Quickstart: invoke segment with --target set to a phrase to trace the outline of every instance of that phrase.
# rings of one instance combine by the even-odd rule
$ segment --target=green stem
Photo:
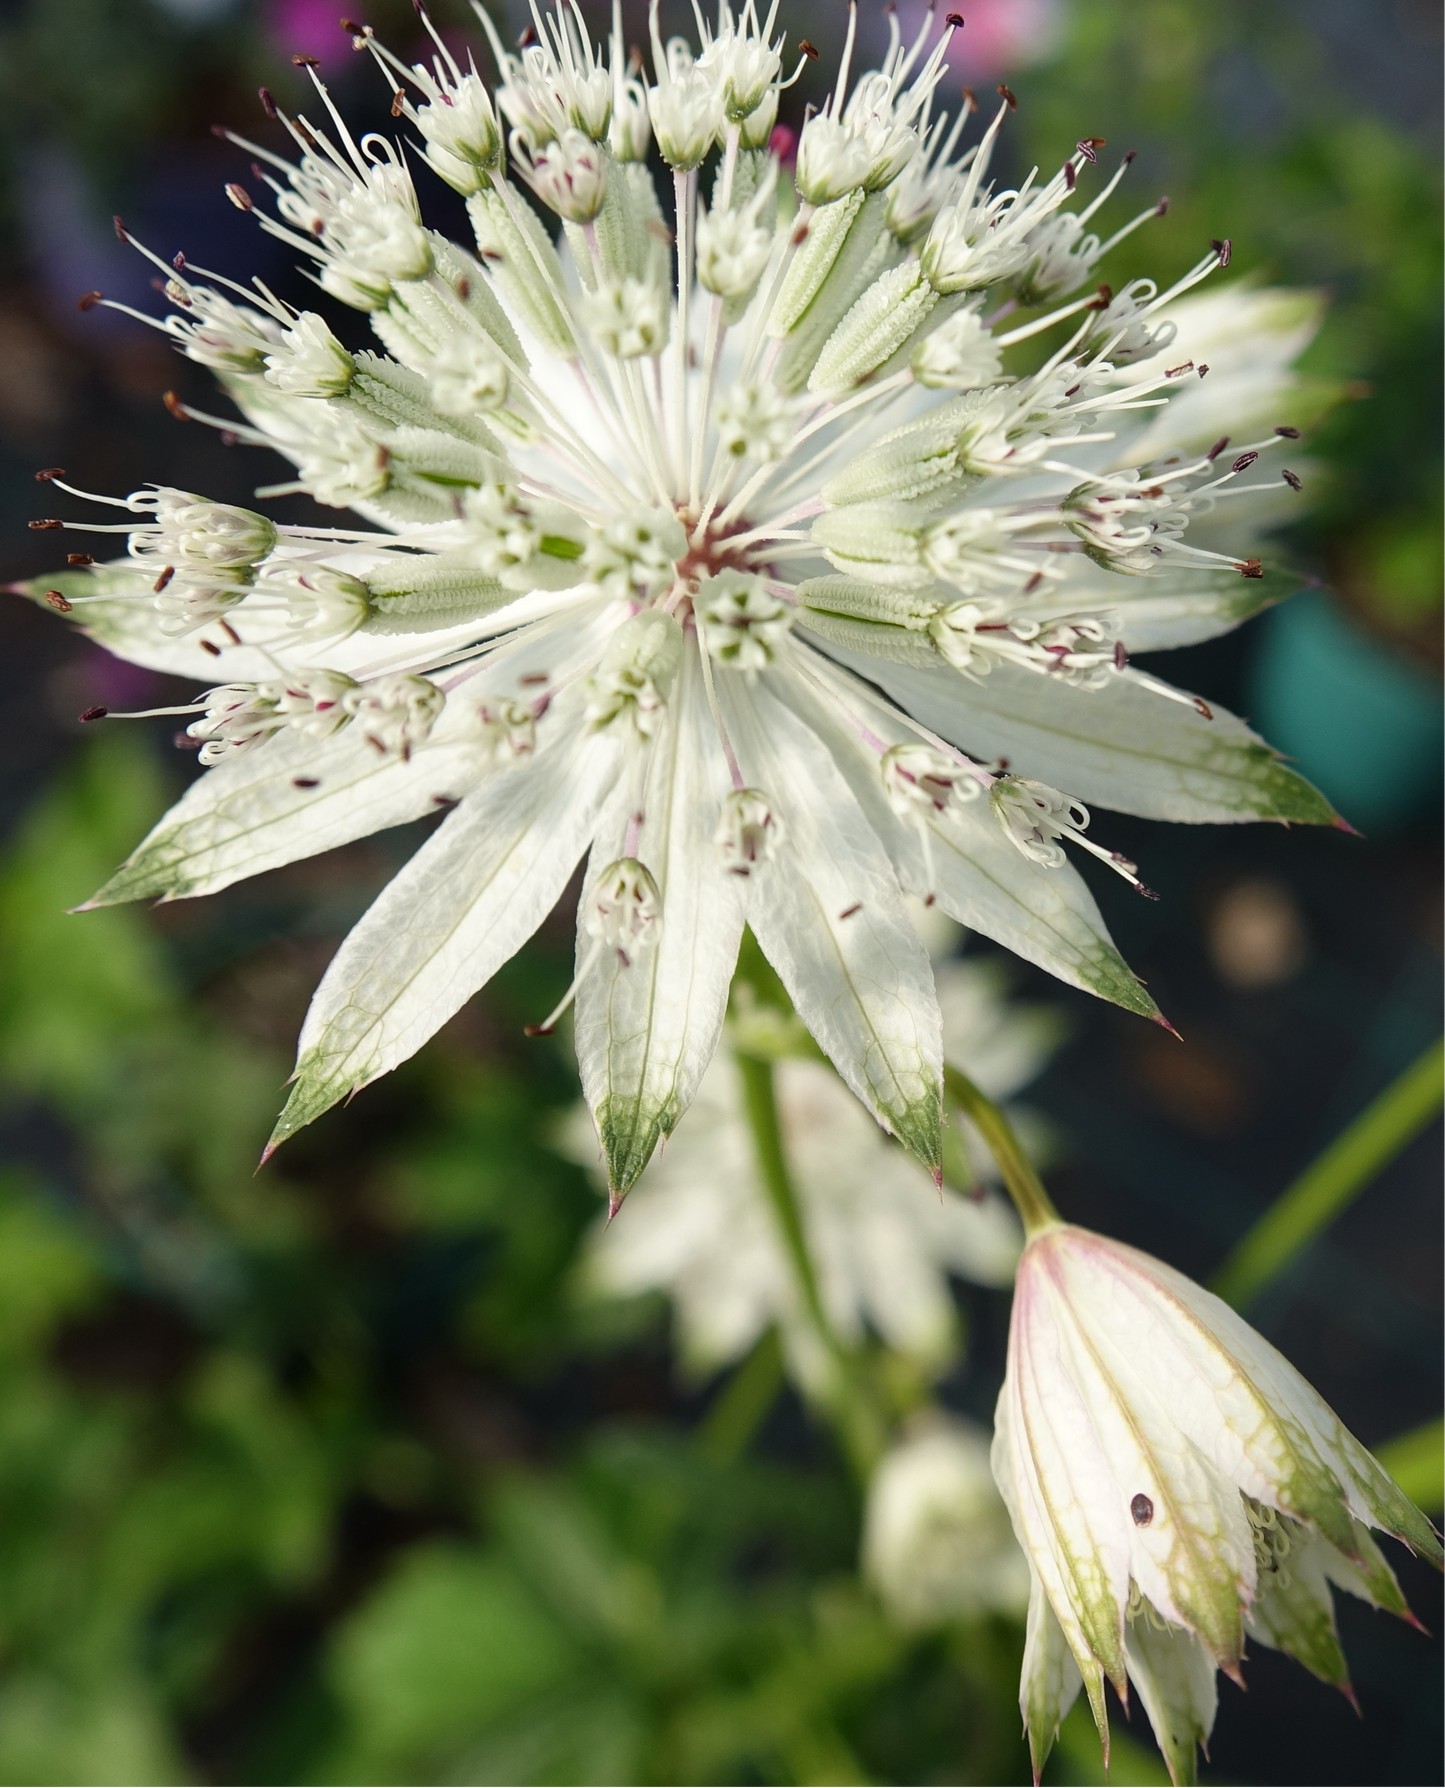
[[[788,1167],[776,1095],[773,1063],[740,1050],[734,1052],[743,1087],[745,1108],[753,1133],[759,1176],[777,1222],[808,1320],[835,1368],[836,1389],[827,1406],[854,1469],[865,1480],[883,1450],[885,1425],[859,1369],[860,1364],[838,1338],[826,1313],[805,1234],[801,1211]]]
[[[1389,1163],[1441,1108],[1445,1042],[1438,1040],[1363,1111],[1257,1221],[1237,1245],[1212,1281],[1212,1290],[1238,1307],[1252,1298]]]
[[[995,1158],[1008,1191],[1023,1222],[1026,1234],[1029,1238],[1062,1221],[1035,1170],[1018,1141],[1002,1110],[956,1067],[946,1063],[944,1070],[945,1095],[972,1120]]]
[[[731,1464],[742,1456],[774,1404],[783,1380],[782,1350],[776,1329],[770,1328],[715,1398],[702,1423],[699,1436],[703,1451],[720,1464]]]

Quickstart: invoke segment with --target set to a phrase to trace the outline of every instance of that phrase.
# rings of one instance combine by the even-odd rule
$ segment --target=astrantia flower
[[[930,1168],[940,1163],[940,1031],[930,966],[903,904],[907,889],[1075,985],[1155,1017],[1066,854],[1083,847],[1137,884],[1134,867],[1084,829],[1097,805],[1176,820],[1331,820],[1330,808],[1240,722],[1131,668],[1129,652],[1210,637],[1278,594],[1249,548],[1209,535],[1241,491],[1290,493],[1299,473],[1270,463],[1295,425],[1273,414],[1201,436],[1182,294],[1224,258],[1212,250],[1168,292],[1141,281],[1079,299],[1108,243],[1085,231],[1097,141],[1085,138],[1057,174],[998,191],[988,170],[1004,107],[976,142],[934,102],[956,27],[892,43],[881,68],[851,78],[852,24],[832,96],[802,132],[795,202],[767,145],[790,61],[776,16],[724,4],[701,45],[652,35],[651,80],[631,64],[617,27],[604,54],[566,7],[516,56],[494,41],[496,91],[437,39],[433,61],[409,68],[362,27],[353,41],[375,58],[407,141],[352,137],[318,80],[319,114],[279,120],[292,145],[243,144],[267,193],[228,188],[376,338],[342,342],[316,314],[159,259],[176,313],[161,325],[185,354],[217,371],[246,422],[218,425],[291,461],[296,478],[270,488],[357,510],[364,526],[292,527],[182,491],[141,492],[120,504],[130,561],[41,582],[121,656],[193,679],[207,771],[94,900],[190,896],[428,813],[447,817],[345,942],[313,1002],[277,1141],[411,1054],[533,933],[586,854],[575,993],[583,1082],[621,1195],[689,1104],[715,1045],[745,922],[853,1093]],[[1261,313],[1253,294],[1217,353],[1283,401],[1298,332]],[[464,198],[474,241],[463,247],[426,228],[411,151]],[[1057,345],[1034,372],[1008,370],[1011,347],[1048,328]],[[1045,292],[1062,310],[1002,329],[1003,315]]]
[[[997,1406],[994,1469],[1034,1573],[1021,1697],[1037,1774],[1082,1680],[1107,1745],[1104,1681],[1124,1697],[1134,1683],[1176,1782],[1194,1779],[1195,1745],[1206,1743],[1214,1721],[1216,1668],[1238,1679],[1247,1637],[1280,1648],[1348,1693],[1348,1677],[1333,1618],[1331,1584],[1409,1619],[1405,1598],[1369,1531],[1380,1528],[1439,1564],[1442,1550],[1433,1528],[1288,1362],[1221,1300],[1137,1250],[1071,1226],[1052,1223],[1032,1235],[1018,1268],[1005,1383]]]

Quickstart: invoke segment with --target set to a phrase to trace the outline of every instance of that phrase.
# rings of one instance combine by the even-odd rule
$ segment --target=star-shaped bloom
[[[242,144],[261,184],[226,189],[375,339],[342,339],[314,312],[160,257],[175,346],[217,373],[244,421],[199,416],[296,468],[257,497],[299,492],[340,511],[335,526],[286,525],[185,491],[145,490],[117,503],[114,522],[42,521],[120,534],[130,556],[33,585],[122,657],[188,678],[205,772],[93,901],[189,897],[427,814],[441,823],[341,946],[308,1013],[277,1143],[411,1054],[532,935],[585,859],[574,995],[579,1062],[619,1197],[692,1102],[717,1042],[745,924],[852,1093],[931,1170],[940,1167],[942,1037],[933,974],[903,899],[911,892],[1075,986],[1156,1018],[1069,856],[1086,849],[1141,888],[1135,867],[1095,836],[1097,807],[1181,821],[1332,821],[1331,809],[1239,720],[1136,669],[1129,654],[1211,637],[1287,590],[1223,524],[1300,481],[1279,465],[1309,306],[1226,291],[1193,345],[1187,292],[1227,258],[1220,247],[1166,292],[1145,281],[1078,298],[1112,239],[1087,231],[1097,139],[1083,138],[1054,175],[1000,190],[988,171],[1006,103],[978,137],[936,105],[957,25],[934,22],[854,79],[852,23],[829,102],[805,126],[793,182],[769,145],[780,91],[798,65],[776,14],[724,4],[700,46],[653,31],[650,79],[630,59],[620,33],[592,46],[573,7],[548,15],[520,54],[493,40],[493,86],[435,34],[432,60],[407,66],[365,27],[353,34],[386,81],[404,140],[352,135],[317,74],[314,116],[273,115],[268,141]],[[429,227],[411,170],[423,164],[464,199],[472,240],[457,244]],[[1244,418],[1199,429],[1201,393],[1225,384]],[[1054,345],[1033,372],[1011,368],[1012,347],[1047,329]],[[1017,307],[1043,297],[1061,307],[1020,322]]]

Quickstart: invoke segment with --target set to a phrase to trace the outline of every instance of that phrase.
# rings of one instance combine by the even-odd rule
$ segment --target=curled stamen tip
[[[79,714],[78,719],[79,723],[89,723],[107,717],[108,709],[104,706],[93,706]]]
[[[529,1038],[534,1038],[552,1035],[555,1029],[555,1025],[542,1024],[538,1025],[528,1024],[523,1027],[523,1034]]]
[[[36,472],[34,478],[36,482],[47,483],[57,478],[65,477],[65,469],[61,467],[49,467]]]
[[[1016,95],[1004,84],[1000,83],[997,88],[998,93],[1004,100],[1009,110],[1015,112],[1018,108],[1018,101]]]
[[[1136,881],[1134,885],[1139,894],[1150,901],[1158,902],[1160,898],[1159,894],[1141,881]]]

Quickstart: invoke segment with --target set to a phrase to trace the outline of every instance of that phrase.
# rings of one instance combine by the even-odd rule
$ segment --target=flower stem
[[[777,1102],[773,1062],[737,1049],[735,1056],[744,1091],[744,1105],[753,1133],[759,1177],[775,1217],[808,1319],[834,1370],[835,1387],[825,1406],[856,1474],[865,1480],[883,1451],[886,1424],[860,1368],[863,1364],[839,1339],[825,1310],[788,1164]]]
[[[949,1063],[944,1066],[945,1095],[972,1120],[996,1160],[1007,1189],[1024,1224],[1026,1235],[1031,1237],[1062,1221],[1034,1168],[1024,1152],[1002,1110],[965,1075]]]
[[[1257,1294],[1408,1144],[1440,1108],[1442,1096],[1442,1042],[1438,1040],[1373,1101],[1280,1196],[1237,1245],[1211,1282],[1211,1289],[1237,1307]]]

